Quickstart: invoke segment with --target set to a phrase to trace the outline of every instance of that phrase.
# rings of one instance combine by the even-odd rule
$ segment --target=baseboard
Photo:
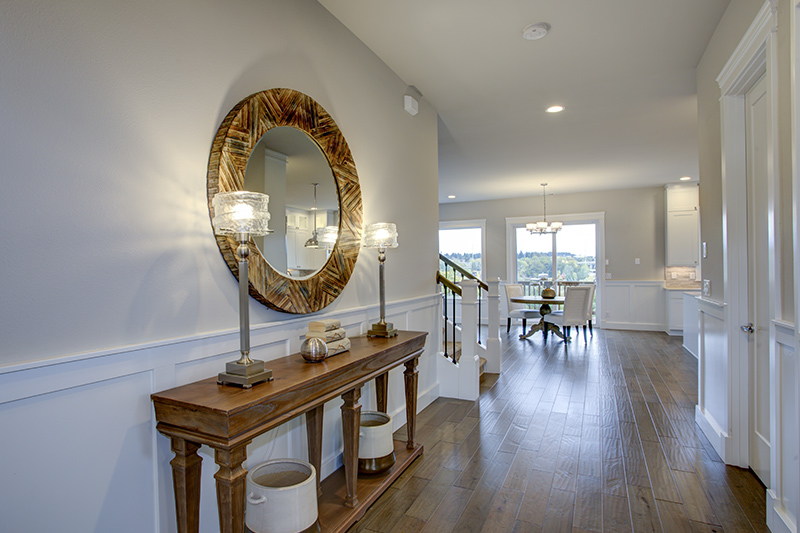
[[[766,491],[767,507],[767,526],[772,533],[797,533],[797,525],[792,522],[791,518],[783,510],[777,507],[782,503],[776,498],[773,490],[769,489]]]
[[[728,434],[722,428],[712,416],[701,410],[699,406],[695,406],[695,421],[709,441],[722,460],[727,463],[726,456],[727,444],[730,438]]]
[[[656,323],[644,323],[622,322],[612,322],[607,320],[602,323],[602,329],[619,330],[644,331],[664,331],[664,324]]]

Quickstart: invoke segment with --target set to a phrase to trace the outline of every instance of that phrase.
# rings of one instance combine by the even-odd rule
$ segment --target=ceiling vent
[[[548,23],[542,22],[528,25],[524,28],[522,33],[523,37],[527,40],[537,40],[543,38],[550,30],[552,26]]]

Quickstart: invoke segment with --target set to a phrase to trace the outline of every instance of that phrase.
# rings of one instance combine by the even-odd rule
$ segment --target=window
[[[439,253],[456,263],[467,270],[479,279],[483,279],[484,270],[483,249],[484,221],[460,221],[456,222],[440,222],[439,239]]]
[[[515,227],[516,255],[516,281],[524,283],[533,280],[544,280],[594,282],[596,271],[596,227],[594,223],[574,224],[565,223],[561,231],[553,234],[532,234],[524,227]]]

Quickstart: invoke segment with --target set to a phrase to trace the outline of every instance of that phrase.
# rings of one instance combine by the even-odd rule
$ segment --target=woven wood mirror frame
[[[340,207],[340,218],[338,239],[326,263],[313,275],[307,278],[291,278],[274,269],[251,239],[250,244],[249,268],[250,293],[256,300],[273,309],[287,313],[302,314],[316,312],[331,304],[341,293],[351,276],[360,250],[363,220],[361,191],[354,161],[345,139],[332,117],[312,98],[295,90],[278,88],[253,94],[239,102],[228,114],[219,128],[212,146],[208,165],[207,186],[209,213],[213,219],[212,198],[219,192],[242,190],[247,163],[251,153],[261,137],[270,129],[281,126],[289,126],[305,132],[318,146],[327,159],[333,173]],[[238,278],[238,261],[235,255],[236,242],[230,237],[216,235],[217,245],[232,273]],[[283,213],[273,215],[272,221],[283,224]]]

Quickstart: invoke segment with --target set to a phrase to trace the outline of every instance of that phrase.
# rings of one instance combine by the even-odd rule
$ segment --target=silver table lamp
[[[396,225],[393,223],[376,223],[368,226],[365,231],[363,247],[368,248],[378,248],[379,270],[380,314],[380,322],[373,324],[366,334],[371,337],[392,337],[398,334],[392,323],[385,322],[385,289],[384,272],[385,254],[386,248],[394,248],[398,247]]]
[[[211,200],[214,213],[212,222],[217,235],[231,235],[239,243],[235,253],[238,257],[239,284],[240,345],[241,356],[239,360],[226,363],[226,371],[218,374],[218,383],[238,385],[245,388],[272,379],[272,371],[265,369],[264,361],[249,358],[250,346],[248,262],[250,237],[265,235],[272,232],[268,227],[270,216],[268,209],[269,196],[265,194],[245,191],[220,192]]]

